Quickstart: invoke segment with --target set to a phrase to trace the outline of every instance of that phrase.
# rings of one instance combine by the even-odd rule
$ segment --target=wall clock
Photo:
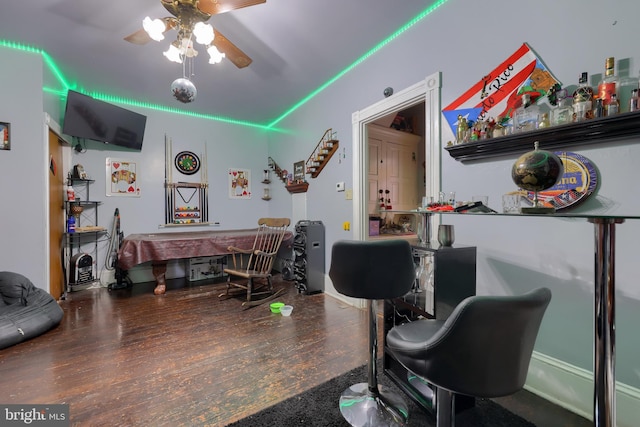
[[[196,173],[200,168],[200,160],[198,156],[194,153],[189,151],[184,151],[177,154],[175,158],[175,165],[178,171],[186,175],[191,175]]]

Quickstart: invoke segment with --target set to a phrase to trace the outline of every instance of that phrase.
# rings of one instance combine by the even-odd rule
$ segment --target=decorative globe
[[[197,95],[197,91],[195,86],[189,79],[185,78],[178,78],[172,82],[171,87],[171,91],[174,97],[179,101],[183,103],[189,103],[195,100]]]
[[[525,190],[536,192],[542,191],[555,185],[564,172],[564,167],[560,158],[555,154],[551,152],[539,149],[537,140],[534,144],[534,150],[526,153],[519,157],[513,165],[512,170],[512,179],[517,186]]]

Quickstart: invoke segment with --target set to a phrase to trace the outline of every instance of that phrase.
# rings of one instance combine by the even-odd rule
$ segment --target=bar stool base
[[[378,393],[369,391],[368,383],[360,383],[351,386],[342,393],[339,404],[341,414],[350,425],[356,427],[403,427],[407,425],[408,415],[408,407],[405,401],[399,396],[387,390],[382,385],[378,385]]]

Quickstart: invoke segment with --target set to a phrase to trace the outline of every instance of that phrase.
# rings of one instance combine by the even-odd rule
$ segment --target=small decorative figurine
[[[541,116],[541,118],[538,124],[538,128],[546,128],[550,126],[550,122],[548,113],[543,113]]]
[[[467,119],[461,115],[458,115],[458,123],[456,131],[456,142],[459,144],[466,141],[467,135],[469,129],[467,121]]]

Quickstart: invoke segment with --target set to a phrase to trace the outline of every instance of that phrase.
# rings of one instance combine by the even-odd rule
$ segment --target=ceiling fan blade
[[[147,43],[152,40],[148,34],[144,29],[139,29],[139,30],[123,38],[126,41],[134,44],[143,45]]]
[[[211,15],[213,15],[221,13],[246,7],[252,6],[266,2],[266,0],[199,0],[197,3],[197,8],[202,12]]]
[[[135,32],[125,37],[124,40],[134,44],[143,45],[147,43],[152,40],[148,33],[144,29],[140,29]],[[174,28],[177,24],[176,18],[170,17],[161,18],[161,20],[164,21],[166,27],[164,32],[168,31]]]
[[[215,37],[212,44],[217,47],[220,52],[225,54],[225,57],[231,61],[236,67],[241,68],[247,67],[253,60],[249,57],[241,50],[231,42],[223,35],[218,31],[214,29]]]

